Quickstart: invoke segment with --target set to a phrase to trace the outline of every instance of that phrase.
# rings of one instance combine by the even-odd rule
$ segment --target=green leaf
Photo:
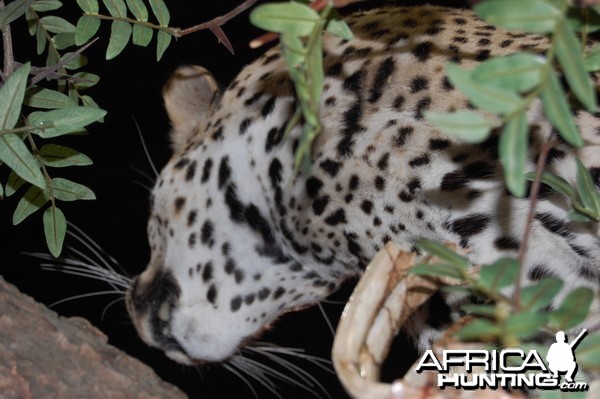
[[[494,318],[496,314],[496,309],[494,305],[484,305],[472,304],[462,305],[461,308],[462,310],[470,314],[484,316]]]
[[[310,74],[311,94],[310,100],[314,108],[310,110],[314,113],[314,123],[309,119],[308,121],[314,126],[318,124],[317,117],[318,112],[317,108],[323,91],[324,79],[323,65],[322,42],[321,36],[318,36],[311,50],[307,56],[307,70]]]
[[[157,61],[159,61],[168,47],[171,41],[172,37],[171,35],[166,32],[161,30],[162,31],[158,31],[157,36]]]
[[[89,157],[71,148],[64,146],[53,144],[46,144],[40,148],[38,153],[42,158],[42,162],[46,165],[50,167],[88,166],[93,163]]]
[[[27,218],[29,216],[42,207],[49,201],[49,196],[47,192],[35,186],[31,186],[21,199],[17,205],[13,215],[13,225],[17,225]]]
[[[49,15],[51,16],[46,16],[40,19],[40,23],[42,24],[47,31],[54,33],[73,33],[76,31],[76,27],[72,24],[63,18],[55,16]]]
[[[518,338],[525,339],[529,338],[537,334],[540,330],[548,321],[548,315],[544,313],[530,312],[522,312],[511,316],[505,321],[504,326],[506,332],[511,335]]]
[[[3,199],[4,197],[4,188],[2,184],[0,184],[0,199]]]
[[[550,304],[559,292],[563,285],[562,281],[553,277],[546,277],[536,283],[525,287],[521,289],[520,300],[522,308],[526,310],[536,311]]]
[[[25,14],[29,6],[31,6],[34,0],[15,0],[5,5],[7,6],[0,11],[0,29],[2,29],[13,21]]]
[[[573,92],[579,100],[590,112],[594,112],[597,108],[595,92],[590,79],[585,68],[580,41],[576,37],[574,33],[569,28],[566,22],[561,20],[556,26],[553,36],[556,50],[556,55],[564,72],[564,76]]]
[[[584,337],[575,350],[576,358],[579,365],[585,369],[594,368],[598,368],[600,365],[600,332],[596,332]]]
[[[478,3],[475,7],[476,14],[481,18],[492,24],[499,25],[509,29],[540,33],[548,33],[553,31],[557,20],[563,13],[558,9],[544,0],[530,0],[526,1],[516,0],[489,0],[487,1]]]
[[[491,265],[487,265],[482,267],[479,274],[478,284],[483,287],[493,292],[498,292],[503,288],[513,284],[518,276],[520,267],[519,263],[516,260],[507,258],[501,258]]]
[[[52,191],[54,196],[58,199],[64,201],[87,200],[92,200],[96,199],[94,192],[86,186],[76,183],[66,179],[60,178],[53,178],[52,181]]]
[[[459,269],[455,266],[451,264],[419,264],[414,266],[410,270],[410,274],[420,275],[424,275],[438,277],[449,277],[461,280],[463,279],[462,275]]]
[[[83,15],[78,21],[77,24],[75,37],[76,45],[80,46],[86,43],[96,34],[100,27],[101,23],[99,19],[87,15]]]
[[[447,133],[455,136],[470,143],[479,143],[485,140],[489,135],[492,128],[497,126],[498,124],[487,119],[479,113],[467,110],[462,110],[450,113],[426,111],[424,114],[427,120],[435,127]]]
[[[571,221],[576,222],[581,222],[583,223],[592,222],[596,220],[589,216],[579,212],[578,211],[574,209],[570,209],[567,214],[568,219]]]
[[[500,328],[491,322],[487,320],[480,319],[476,319],[464,326],[456,333],[456,337],[461,340],[478,340],[483,341],[490,340],[498,336],[501,332]]]
[[[81,98],[82,104],[86,107],[97,109],[101,109],[97,103],[90,96],[84,95],[85,96],[81,96]],[[97,122],[102,123],[104,122],[104,118],[100,118]]]
[[[81,68],[87,65],[89,59],[85,55],[81,54],[66,53],[61,57],[61,61],[65,61],[69,58],[68,62],[64,66],[65,69],[74,70]]]
[[[75,87],[79,90],[85,89],[94,86],[99,82],[100,78],[98,75],[92,73],[86,72],[79,72],[73,75],[76,79],[73,83]]]
[[[466,70],[455,64],[446,64],[446,74],[452,85],[463,92],[474,105],[482,109],[495,113],[502,114],[511,113],[520,107],[522,100],[518,95],[510,91],[480,83],[474,80],[471,76],[472,72]]]
[[[57,91],[38,87],[32,87],[26,91],[23,105],[24,104],[30,107],[48,109],[57,109],[76,105],[69,97]]]
[[[166,27],[169,25],[170,19],[170,14],[163,0],[149,0],[149,2],[153,12],[157,19],[160,25]]]
[[[44,51],[46,47],[47,41],[47,39],[44,32],[45,32],[41,24],[36,24],[37,28],[36,33],[35,31],[36,39],[36,51],[38,55],[41,55]],[[49,54],[53,54],[51,51]]]
[[[0,136],[0,160],[10,167],[16,173],[21,177],[32,184],[39,187],[45,187],[45,181],[37,161],[30,152],[20,137],[14,134],[4,134]]]
[[[59,50],[63,50],[67,48],[75,45],[75,33],[71,32],[67,33],[59,33],[52,37],[52,42],[54,43],[54,47]]]
[[[581,147],[583,143],[574,121],[566,96],[554,71],[549,71],[547,80],[542,90],[541,95],[545,115],[563,138],[569,143],[577,147]]]
[[[594,296],[593,291],[588,288],[580,287],[572,291],[567,295],[558,309],[554,311],[550,312],[550,326],[559,330],[566,330],[576,326],[585,320],[588,314],[589,308]]]
[[[330,33],[341,38],[346,40],[350,40],[353,38],[353,34],[350,28],[341,15],[336,11],[338,10],[333,9],[330,14],[330,16],[326,26],[326,30]]]
[[[308,36],[313,30],[319,18],[318,13],[306,5],[294,2],[288,3],[278,3],[266,4],[256,7],[250,14],[250,19],[251,23],[260,28],[268,31],[280,33],[288,33],[297,36]]]
[[[46,66],[50,67],[58,63],[59,61],[58,55],[60,54],[54,51],[48,51],[47,53],[46,62]]]
[[[432,241],[420,239],[415,242],[416,246],[430,254],[450,263],[451,264],[457,267],[461,270],[466,271],[470,266],[469,261],[464,257],[451,250],[440,244]]]
[[[585,69],[589,72],[600,70],[600,45],[595,45],[585,56],[584,61]]]
[[[132,31],[132,27],[129,23],[121,21],[113,21],[111,27],[111,33],[107,50],[106,55],[106,59],[109,60],[114,58],[121,53],[126,46],[131,36]]]
[[[92,14],[98,14],[99,10],[99,5],[97,0],[77,0],[77,2],[80,7],[85,13]]]
[[[31,8],[28,8],[26,11],[25,16],[28,27],[28,31],[31,36],[35,35],[39,25],[38,26],[37,18],[35,17],[33,12]]]
[[[296,68],[302,64],[304,64],[306,59],[306,50],[302,41],[299,37],[289,34],[283,33],[285,34],[281,34],[280,40],[283,47],[283,55],[289,70],[290,74],[297,73]],[[295,76],[291,76],[293,81],[296,82]]]
[[[11,196],[12,195],[21,187],[25,184],[25,180],[24,180],[20,177],[13,171],[11,171],[9,175],[8,181],[7,181],[5,193],[7,197]]]
[[[105,5],[109,12],[111,16],[115,17],[119,17],[123,18],[127,16],[127,9],[124,0],[103,0],[104,5]]]
[[[129,9],[138,21],[144,21],[144,22],[148,21],[148,12],[147,8],[144,3],[140,0],[126,0]]]
[[[62,5],[61,1],[55,0],[37,0],[32,4],[31,8],[35,10],[37,12],[46,12],[56,10],[62,7]]]
[[[481,64],[474,69],[471,76],[473,80],[481,84],[493,86],[518,92],[526,92],[537,86],[540,82],[542,68],[545,64],[544,60],[538,56],[526,53],[518,53],[500,57],[495,57]]]
[[[0,89],[0,130],[12,129],[17,123],[20,113],[27,85],[27,81],[30,69],[30,64],[26,63],[12,73],[5,83]]]
[[[574,190],[568,182],[564,179],[551,173],[547,172],[543,172],[541,179],[541,182],[549,186],[554,190],[567,196],[573,201],[577,201],[578,197]],[[535,172],[530,172],[525,175],[526,179],[531,181],[535,180]]]
[[[518,198],[522,198],[525,194],[526,189],[525,170],[525,165],[528,148],[528,143],[527,138],[528,128],[526,116],[524,112],[519,112],[506,123],[499,140],[499,148],[500,160],[503,166],[506,184],[509,191]]]
[[[577,174],[576,178],[577,186],[577,191],[581,199],[581,201],[584,207],[591,212],[594,217],[599,218],[600,216],[600,194],[590,173],[580,160],[576,157],[577,169]]]
[[[134,24],[133,27],[132,40],[134,45],[145,47],[151,42],[153,35],[152,29],[142,25]]]
[[[79,131],[84,127],[104,117],[106,111],[98,109],[86,107],[69,107],[52,111],[31,113],[28,118],[29,125],[38,126],[47,126],[51,122],[53,126],[35,130],[32,132],[43,138],[49,138]]]
[[[50,252],[54,257],[58,257],[61,253],[67,228],[66,219],[62,211],[53,204],[53,205],[44,212],[43,219],[44,231],[47,245]]]

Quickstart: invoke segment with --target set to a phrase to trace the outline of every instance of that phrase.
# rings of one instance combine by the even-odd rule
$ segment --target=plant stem
[[[23,126],[16,128],[11,129],[3,130],[0,131],[0,136],[2,135],[11,134],[15,134],[27,132],[37,129],[44,130],[42,129],[53,127],[53,123],[48,123],[43,126],[33,126],[29,125]]]
[[[175,37],[179,37],[187,35],[201,30],[214,28],[219,27],[252,6],[258,0],[247,0],[226,14],[222,16],[215,18],[212,20],[189,28],[183,29],[176,28],[171,31]]]
[[[4,63],[3,68],[3,78],[6,79],[11,75],[14,69],[14,56],[12,42],[12,38],[10,24],[7,24],[2,30]],[[5,4],[4,0],[0,0],[0,10],[5,8]]]
[[[533,180],[530,192],[530,203],[526,222],[518,252],[517,259],[520,265],[518,275],[515,284],[515,289],[513,295],[513,305],[515,309],[520,309],[520,298],[521,280],[523,272],[523,266],[528,246],[528,241],[538,199],[538,195],[541,184],[541,179],[549,152],[552,147],[552,141],[549,139],[543,141],[540,148],[540,152],[536,166],[535,180]]]

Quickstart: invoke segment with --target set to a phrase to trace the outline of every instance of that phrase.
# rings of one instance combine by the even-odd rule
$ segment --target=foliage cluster
[[[572,117],[576,109],[597,112],[596,91],[587,72],[600,70],[600,45],[590,48],[586,44],[587,34],[600,30],[600,6],[579,9],[566,0],[486,0],[474,7],[478,16],[490,23],[523,32],[549,35],[549,46],[544,55],[524,51],[506,56],[490,58],[470,71],[450,63],[445,67],[449,81],[465,94],[475,109],[444,113],[427,112],[426,117],[435,127],[474,143],[486,140],[495,128],[499,133],[499,157],[503,166],[507,188],[516,197],[526,196],[526,180],[533,180],[529,216],[517,259],[502,258],[490,265],[482,265],[476,275],[466,258],[437,243],[417,241],[419,247],[443,260],[442,264],[431,266],[417,265],[412,273],[457,279],[463,285],[444,288],[485,298],[485,304],[464,305],[463,310],[474,318],[457,332],[457,339],[487,341],[506,346],[536,346],[534,339],[543,331],[548,333],[575,328],[587,318],[595,294],[591,289],[581,287],[570,291],[556,309],[546,310],[563,287],[563,282],[555,277],[546,277],[526,287],[521,287],[521,268],[536,202],[537,189],[542,182],[571,199],[570,219],[575,222],[596,223],[600,220],[600,194],[589,172],[577,158],[577,177],[575,187],[563,179],[544,170],[547,155],[559,138],[551,137],[542,145],[536,171],[527,173],[528,144],[530,131],[526,117],[527,110],[540,100],[546,117],[562,140],[577,148],[585,146]],[[600,333],[596,332],[587,337],[576,349],[578,364],[588,370],[600,370]],[[540,396],[551,398],[554,392],[543,392]],[[560,76],[567,82],[568,91],[561,85]],[[542,354],[547,349],[537,346]],[[582,397],[586,393],[573,393]]]
[[[75,25],[59,15],[64,4],[58,0],[15,0],[0,9],[0,25],[4,40],[4,65],[1,78],[3,83],[0,89],[0,163],[6,165],[11,171],[6,184],[0,184],[0,197],[23,192],[13,214],[13,224],[17,225],[39,209],[45,209],[43,215],[44,232],[49,250],[55,256],[60,255],[67,227],[66,218],[57,201],[91,200],[96,197],[91,189],[81,184],[56,176],[54,168],[91,165],[93,160],[73,148],[53,143],[53,139],[66,135],[82,135],[89,124],[103,120],[105,113],[89,95],[83,94],[84,90],[98,83],[100,76],[83,71],[88,61],[83,53],[98,30],[102,20],[111,20],[111,32],[106,53],[107,60],[116,57],[130,41],[139,46],[148,46],[156,29],[157,59],[161,58],[177,30],[168,27],[169,12],[163,0],[148,0],[158,24],[150,23],[148,9],[142,0],[103,0],[102,4],[109,14],[102,14],[98,0],[77,0],[82,14]],[[45,57],[45,66],[35,68],[29,62],[22,64],[13,59],[10,23],[25,22],[34,41],[37,54]],[[134,17],[129,19],[128,12]],[[18,41],[24,43],[24,37]]]

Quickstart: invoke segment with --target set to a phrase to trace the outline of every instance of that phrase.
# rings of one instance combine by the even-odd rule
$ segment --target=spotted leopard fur
[[[454,61],[467,69],[490,57],[525,50],[542,53],[547,42],[540,36],[509,32],[478,20],[470,11],[425,6],[417,8],[389,8],[354,14],[347,19],[356,36],[351,42],[327,35],[325,39],[325,87],[320,109],[323,131],[315,142],[312,175],[298,176],[289,184],[300,127],[284,140],[284,128],[297,103],[278,48],[273,49],[242,71],[222,93],[209,73],[200,67],[181,67],[165,88],[165,101],[173,126],[174,155],[163,170],[153,192],[148,234],[153,255],[147,268],[133,283],[128,296],[128,310],[142,339],[177,361],[188,363],[222,361],[266,329],[282,313],[312,305],[334,291],[344,280],[361,272],[372,257],[390,239],[407,251],[418,251],[410,242],[416,237],[454,243],[467,250],[473,264],[489,263],[502,256],[516,255],[529,206],[528,200],[513,198],[505,189],[497,156],[497,135],[478,145],[466,144],[431,127],[422,115],[425,110],[452,111],[470,106],[444,76],[444,64]],[[572,223],[567,219],[568,200],[544,188],[540,194],[525,262],[524,284],[553,274],[566,282],[555,304],[573,287],[586,286],[598,290],[600,275],[600,243],[597,224]],[[576,120],[587,146],[578,152],[563,144],[551,151],[548,168],[573,183],[575,177],[574,154],[580,156],[597,180],[600,169],[600,121],[596,115],[578,111]],[[425,348],[450,320],[452,300],[439,295],[410,322],[420,347]],[[537,103],[527,114],[533,133],[528,171],[533,169],[540,144],[552,131]],[[598,307],[595,301],[588,326],[597,324]]]

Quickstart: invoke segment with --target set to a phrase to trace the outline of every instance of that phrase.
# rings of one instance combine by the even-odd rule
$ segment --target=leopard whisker
[[[305,360],[325,371],[335,375],[335,371],[333,370],[331,361],[317,356],[306,354],[304,349],[300,348],[286,347],[277,346],[266,342],[257,342],[258,345],[256,345],[245,349],[265,352],[276,353]]]
[[[74,300],[91,297],[105,295],[119,295],[123,296],[124,292],[119,290],[108,290],[106,291],[102,291],[90,293],[81,294],[73,296],[68,297],[52,303],[47,307],[53,307],[60,304]],[[124,299],[124,298],[119,298],[119,300]]]
[[[319,302],[317,305],[333,337],[334,335],[335,337],[335,330],[332,323],[327,314],[322,303]]]
[[[123,296],[112,301],[107,305],[104,308],[101,314],[101,320],[103,320],[106,313],[111,306],[121,301],[125,301],[126,298],[124,294]],[[125,294],[125,292],[122,293]]]
[[[234,357],[228,364],[234,365],[241,371],[264,387],[272,393],[277,397],[281,399],[282,398],[275,385],[269,378],[265,371],[256,365],[253,366],[246,357],[240,354]]]
[[[305,385],[311,388],[315,387],[319,388],[327,397],[331,397],[324,386],[313,376],[308,372],[292,362],[284,358],[282,355],[293,356],[297,354],[294,348],[279,348],[283,350],[275,351],[271,351],[272,347],[269,346],[264,348],[258,347],[249,347],[245,349],[261,355],[286,369],[299,379],[302,380]],[[329,372],[334,372],[331,370],[318,362],[328,362],[325,360],[314,356],[306,355],[305,357],[297,356],[298,358],[302,358]],[[310,389],[309,391],[318,395]]]
[[[136,184],[144,189],[149,193],[151,193],[152,189],[150,186],[146,185],[139,181],[135,180],[134,179],[133,183]]]
[[[154,163],[152,160],[145,141],[140,127],[138,122],[136,118],[132,116],[133,121],[135,125],[137,133],[142,145],[145,154],[149,164],[151,167],[155,175],[155,177],[159,177],[159,173]],[[154,183],[153,179],[149,178],[150,183]]]
[[[248,375],[247,371],[238,371],[235,367],[240,367],[230,362],[229,363],[225,363],[223,364],[223,368],[230,372],[240,379],[250,390],[252,393],[255,399],[258,399],[259,397],[256,391],[250,382],[242,373],[247,373]]]
[[[147,173],[141,169],[137,167],[130,165],[130,168],[144,178],[152,185],[154,184],[154,179]],[[140,182],[138,182],[139,184],[145,186],[143,187],[147,187],[151,192],[151,187],[144,184]]]
[[[68,250],[85,257],[85,260],[74,258],[61,257],[57,259],[48,253],[32,252],[23,254],[42,260],[52,261],[40,265],[44,270],[64,272],[68,274],[80,273],[81,276],[106,282],[116,289],[118,288],[112,284],[127,288],[131,280],[129,277],[122,275],[111,269],[106,269],[94,261],[69,246]]]
[[[315,377],[307,378],[306,373],[302,374],[293,368],[281,361],[281,358],[275,357],[270,357],[262,354],[268,359],[282,366],[287,370],[291,372],[293,376],[301,379],[299,381],[259,361],[246,357],[243,358],[247,363],[255,369],[261,369],[265,377],[270,377],[285,382],[302,389],[310,393],[316,397],[320,397],[319,393],[311,387],[317,386],[326,393],[326,391],[322,385],[316,381]]]
[[[81,243],[96,256],[96,257],[106,268],[110,270],[116,274],[127,276],[127,274],[119,265],[118,261],[101,248],[93,239],[77,226],[69,222],[69,227],[77,231],[78,235],[72,232],[67,231],[68,234],[77,240]],[[114,269],[119,267],[120,273]],[[108,261],[114,265],[115,267],[111,266]]]
[[[128,280],[120,279],[105,272],[104,269],[90,269],[89,265],[84,265],[70,266],[52,263],[43,263],[39,266],[44,270],[49,271],[61,272],[67,274],[88,278],[104,282],[108,284],[115,290],[121,290],[124,294],[128,285]]]

